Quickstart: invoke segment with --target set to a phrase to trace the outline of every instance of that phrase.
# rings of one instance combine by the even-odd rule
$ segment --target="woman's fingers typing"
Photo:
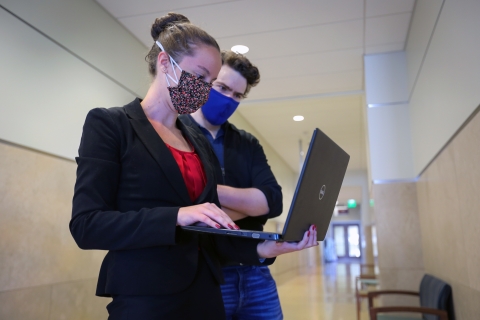
[[[219,208],[216,204],[212,203],[206,203],[202,204],[180,208],[177,219],[177,224],[183,226],[189,225],[193,224],[197,222],[201,222],[206,224],[214,228],[220,228],[222,227],[232,229],[238,229],[238,226],[232,221],[228,215]]]
[[[225,228],[233,229],[237,229],[238,228],[236,225],[226,213],[217,206],[214,203],[210,204],[212,206],[211,211],[206,211],[205,214],[209,218],[215,221]]]

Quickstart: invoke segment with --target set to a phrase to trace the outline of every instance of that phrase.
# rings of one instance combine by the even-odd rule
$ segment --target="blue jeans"
[[[245,319],[252,320],[270,320],[283,319],[283,316],[275,282],[271,275],[267,266],[231,266],[223,268],[226,283],[221,286],[222,295],[224,303],[226,316],[226,320],[241,320]]]

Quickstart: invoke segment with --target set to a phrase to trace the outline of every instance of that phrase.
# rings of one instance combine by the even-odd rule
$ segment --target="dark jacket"
[[[207,182],[203,192],[194,203],[190,199],[182,175],[173,156],[147,119],[140,104],[140,100],[136,99],[126,106],[107,109],[92,109],[85,120],[79,152],[77,173],[70,230],[79,247],[83,249],[94,249],[109,250],[101,266],[97,288],[97,295],[108,296],[115,294],[144,295],[177,293],[188,287],[195,277],[199,259],[197,255],[202,254],[217,281],[222,284],[223,280],[219,257],[252,264],[260,264],[256,250],[258,241],[254,240],[196,234],[182,231],[176,226],[178,208],[206,202],[218,203],[215,174],[211,164],[215,156],[210,150],[206,139],[177,121],[177,125],[188,140],[192,143],[204,166]],[[269,264],[274,260],[268,259],[263,264]]]
[[[279,216],[282,212],[283,207],[281,187],[277,182],[272,172],[262,147],[257,139],[251,134],[243,130],[238,129],[232,124],[227,121],[222,127],[224,131],[224,172],[222,172],[218,161],[215,163],[217,179],[220,184],[238,188],[257,188],[265,194],[270,212],[265,215],[256,217],[249,217],[236,221],[236,224],[243,229],[256,230],[263,230],[263,226],[269,218],[273,218]],[[196,130],[197,134],[203,134],[198,127],[198,125],[191,116],[183,115],[179,117],[182,122]]]

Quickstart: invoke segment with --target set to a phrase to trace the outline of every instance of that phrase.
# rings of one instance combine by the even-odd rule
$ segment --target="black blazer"
[[[219,284],[223,282],[219,257],[250,264],[260,264],[256,250],[257,240],[195,234],[181,231],[176,225],[178,211],[180,207],[209,202],[218,203],[215,174],[211,164],[215,156],[210,150],[207,140],[177,120],[177,126],[194,147],[204,166],[207,182],[205,189],[194,203],[190,199],[182,175],[173,156],[147,119],[140,104],[141,100],[137,99],[125,106],[106,109],[92,109],[85,120],[79,152],[77,173],[70,226],[71,233],[80,248],[109,250],[102,264],[97,287],[97,295],[127,294],[144,295],[177,293],[182,291],[192,283],[196,273],[199,253],[203,255]],[[267,259],[263,264],[270,264],[274,259]]]

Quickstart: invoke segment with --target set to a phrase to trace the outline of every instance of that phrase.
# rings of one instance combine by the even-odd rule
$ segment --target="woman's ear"
[[[157,70],[159,70],[165,73],[167,72],[169,65],[170,67],[170,62],[169,55],[163,51],[160,51],[157,57]]]

